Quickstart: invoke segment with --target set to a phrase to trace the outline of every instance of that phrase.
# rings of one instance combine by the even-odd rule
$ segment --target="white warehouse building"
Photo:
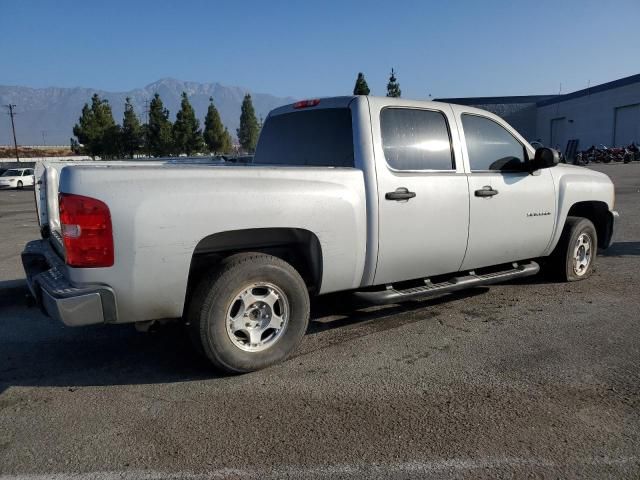
[[[640,146],[640,74],[639,74],[563,95],[501,97],[450,98],[438,100],[483,108],[501,116],[529,140],[536,140],[547,146],[557,148],[566,153],[567,144],[573,140],[577,140],[577,150],[585,150],[592,145],[625,146],[634,143]]]

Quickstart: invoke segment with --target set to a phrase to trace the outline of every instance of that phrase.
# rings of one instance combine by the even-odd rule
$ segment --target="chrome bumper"
[[[64,276],[64,264],[51,247],[47,240],[37,240],[28,243],[22,254],[22,261],[30,291],[45,314],[62,322],[68,326],[78,326],[103,323],[114,323],[117,319],[115,297],[113,290],[109,286],[99,285],[91,285],[75,286]]]

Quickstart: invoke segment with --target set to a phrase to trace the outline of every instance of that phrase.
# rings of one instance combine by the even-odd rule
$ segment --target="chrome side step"
[[[457,291],[472,287],[497,283],[513,279],[535,275],[539,272],[540,268],[536,262],[532,261],[523,264],[513,263],[511,269],[483,274],[477,274],[472,270],[465,275],[454,277],[446,281],[433,283],[428,279],[424,279],[424,286],[401,289],[396,289],[391,285],[387,285],[385,290],[355,292],[356,296],[368,302],[378,304],[388,304],[415,298],[435,295]]]

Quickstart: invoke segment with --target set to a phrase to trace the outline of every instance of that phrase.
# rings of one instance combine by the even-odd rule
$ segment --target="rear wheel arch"
[[[223,259],[236,254],[249,252],[262,253],[274,256],[283,260],[290,264],[298,271],[311,293],[320,291],[323,267],[322,248],[318,237],[312,232],[306,229],[277,227],[271,228],[242,229],[215,233],[205,237],[199,241],[194,250],[191,259],[185,303],[189,301],[191,294],[202,278],[217,267]]]

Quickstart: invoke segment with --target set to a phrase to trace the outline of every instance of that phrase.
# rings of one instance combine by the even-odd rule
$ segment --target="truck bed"
[[[101,283],[113,286],[118,312],[117,322],[180,317],[183,313],[187,282],[194,254],[219,232],[239,231],[244,235],[260,235],[260,230],[281,228],[316,235],[322,254],[322,282],[319,293],[356,288],[361,285],[366,248],[366,212],[363,173],[356,168],[247,166],[179,164],[160,162],[109,162],[97,164],[75,164],[47,170],[47,209],[40,208],[40,219],[51,231],[50,239],[60,250],[60,243],[55,240],[59,222],[56,216],[58,192],[72,192],[101,200],[109,206],[113,226],[116,262],[111,268],[66,268],[67,277],[76,285]]]

